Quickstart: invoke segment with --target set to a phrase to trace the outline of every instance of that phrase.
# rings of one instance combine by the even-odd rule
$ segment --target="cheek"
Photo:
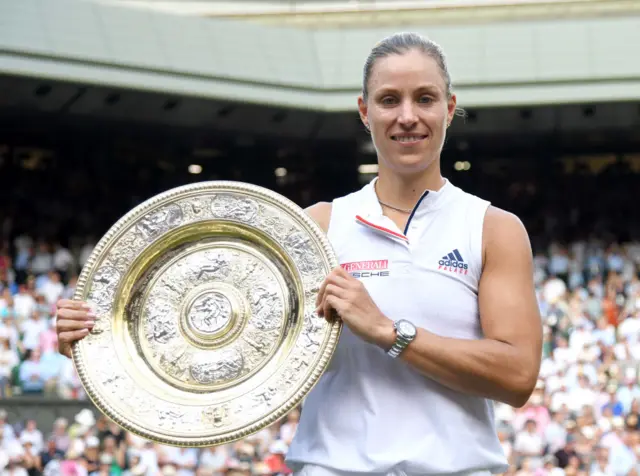
[[[381,131],[386,130],[394,122],[395,118],[394,114],[390,111],[380,110],[370,111],[369,119],[372,130]]]
[[[441,130],[445,128],[448,117],[448,112],[446,109],[438,108],[431,108],[425,112],[423,117],[425,121],[434,132]]]

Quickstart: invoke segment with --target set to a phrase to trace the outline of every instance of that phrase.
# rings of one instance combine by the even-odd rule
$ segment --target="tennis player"
[[[379,173],[373,181],[352,194],[310,207],[308,212],[328,235],[341,263],[325,280],[318,295],[318,313],[331,320],[335,310],[345,327],[330,366],[305,400],[298,428],[287,455],[287,464],[300,476],[399,475],[485,475],[509,469],[494,426],[493,401],[500,401],[519,408],[530,398],[538,376],[542,350],[541,321],[534,292],[532,254],[528,234],[518,218],[459,188],[441,175],[441,150],[457,107],[444,54],[437,44],[416,34],[401,33],[386,38],[374,47],[364,65],[363,91],[358,103],[360,117],[377,150]],[[92,321],[82,303],[64,300],[59,303],[58,330],[60,351],[70,357],[71,342],[87,335]]]

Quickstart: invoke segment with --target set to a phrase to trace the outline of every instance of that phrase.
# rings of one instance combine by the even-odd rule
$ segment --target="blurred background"
[[[0,474],[16,476],[61,475],[211,476],[226,474],[289,475],[283,459],[297,425],[298,411],[245,441],[206,450],[176,449],[147,442],[110,424],[88,401],[70,360],[57,354],[54,312],[55,300],[73,295],[76,278],[97,240],[133,206],[172,187],[204,180],[238,180],[268,187],[304,206],[354,191],[375,176],[376,154],[358,117],[356,104],[365,57],[378,40],[397,31],[416,31],[440,43],[445,50],[458,99],[468,116],[454,120],[442,157],[443,174],[456,185],[520,216],[534,245],[537,294],[544,321],[544,359],[536,391],[524,408],[496,405],[500,438],[512,465],[509,475],[631,475],[640,472],[640,212],[640,0],[261,1],[175,0],[0,0]]]

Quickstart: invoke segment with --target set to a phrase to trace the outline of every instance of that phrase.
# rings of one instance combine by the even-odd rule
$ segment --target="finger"
[[[83,301],[66,299],[60,299],[57,303],[58,309],[71,309],[80,310],[84,309],[89,311],[91,308],[89,304]]]
[[[333,323],[334,320],[337,313],[336,312],[331,306],[327,300],[325,300],[322,304],[322,314],[328,323]]]
[[[344,299],[348,296],[348,291],[342,287],[339,286],[334,284],[329,284],[325,289],[325,294],[324,299],[326,300],[328,296],[332,295]]]
[[[324,301],[325,317],[329,323],[333,323],[336,319],[340,318],[340,314],[338,311],[338,307],[341,299],[334,295],[328,295]]]
[[[58,310],[57,316],[58,320],[80,320],[82,321],[95,319],[96,315],[92,312],[87,310],[83,310],[65,309],[67,308]]]
[[[316,306],[319,306],[323,299],[325,292],[326,287],[331,281],[336,272],[335,268],[326,276],[321,285],[318,291],[318,292],[316,300]]]
[[[90,331],[87,329],[80,330],[64,332],[61,332],[59,336],[59,340],[61,343],[72,344],[77,341],[87,336]]]
[[[337,285],[338,286],[345,287],[349,284],[349,280],[342,275],[335,273],[336,274],[331,274],[325,279],[327,280],[329,284]]]
[[[75,331],[85,329],[90,329],[94,327],[95,323],[92,321],[83,320],[85,321],[75,320],[59,320],[55,322],[61,336],[63,332]]]
[[[343,268],[341,266],[336,268],[335,269],[335,275],[338,276],[342,277],[348,280],[355,279],[355,278]]]
[[[329,284],[325,279],[322,287],[322,291],[318,293],[315,312],[316,312],[318,316],[322,317],[326,317],[325,308],[326,289]]]
[[[342,287],[338,285],[332,283],[329,280],[324,288],[323,292],[319,297],[319,303],[316,308],[316,312],[321,316],[326,316],[326,313],[324,313],[324,304],[326,297],[330,294],[338,296],[342,298],[346,298],[346,290]]]
[[[326,286],[329,284],[328,280],[330,275],[328,275],[324,280],[321,285],[318,291],[318,293],[316,299],[316,306],[319,306],[323,299]]]

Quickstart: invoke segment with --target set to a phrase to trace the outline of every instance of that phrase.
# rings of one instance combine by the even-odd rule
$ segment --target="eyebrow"
[[[416,91],[423,91],[436,92],[441,93],[440,88],[436,84],[430,83],[425,83],[416,88]],[[383,85],[376,91],[376,95],[393,92],[397,92],[397,88],[391,86],[387,86]]]

